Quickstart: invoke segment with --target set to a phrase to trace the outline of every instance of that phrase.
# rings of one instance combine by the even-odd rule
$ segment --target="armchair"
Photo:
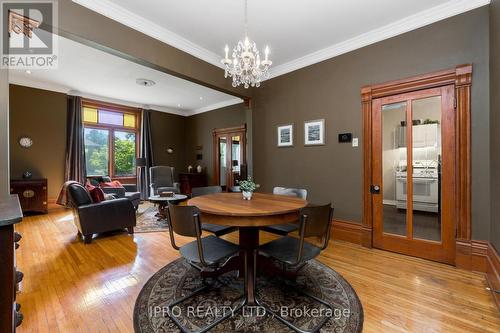
[[[169,191],[176,193],[180,193],[180,187],[179,183],[174,182],[174,168],[167,166],[154,166],[149,169],[150,177],[150,195],[158,195],[160,192]]]
[[[91,243],[93,234],[126,228],[128,229],[129,234],[133,234],[136,223],[136,216],[134,208],[130,200],[126,198],[122,198],[104,201],[99,203],[92,203],[90,195],[86,189],[80,184],[75,183],[68,186],[68,193],[69,199],[74,210],[75,222],[79,234],[82,235],[85,244]]]

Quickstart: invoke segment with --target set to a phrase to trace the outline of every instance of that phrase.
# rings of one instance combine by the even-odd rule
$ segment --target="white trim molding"
[[[442,4],[417,13],[384,26],[367,32],[352,38],[303,56],[291,61],[270,68],[270,78],[276,77],[340,55],[422,27],[459,14],[490,4],[491,0],[450,0]],[[220,62],[221,56],[194,43],[161,26],[146,19],[108,0],[72,0],[76,3],[163,42],[218,67],[224,68]]]
[[[189,116],[198,114],[214,110],[233,105],[239,104],[244,102],[242,99],[238,98],[234,98],[232,99],[220,102],[213,104],[187,112],[188,117]]]
[[[311,65],[355,50],[408,32],[459,14],[490,4],[490,0],[451,0],[443,4],[420,12],[382,27],[378,28],[352,38],[317,51],[270,69],[270,79]]]
[[[131,28],[174,47],[206,62],[223,69],[224,67],[220,61],[222,57],[184,38],[169,30],[164,28],[159,25],[136,14],[108,0],[71,0],[74,2],[91,10],[109,18]]]
[[[191,110],[172,108],[164,106],[152,105],[146,105],[143,103],[139,103],[113,98],[87,93],[71,89],[61,85],[45,82],[35,80],[31,80],[23,78],[14,78],[9,75],[9,84],[13,84],[27,87],[56,92],[72,95],[76,95],[85,98],[97,100],[104,102],[139,108],[148,108],[153,110],[187,117],[193,115],[218,109],[227,106],[237,104],[243,102],[243,100],[236,98],[210,105],[197,109]]]

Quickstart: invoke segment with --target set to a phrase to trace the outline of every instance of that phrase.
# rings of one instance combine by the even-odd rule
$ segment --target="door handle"
[[[379,194],[380,192],[380,186],[378,185],[371,185],[370,188],[370,192],[373,194]]]

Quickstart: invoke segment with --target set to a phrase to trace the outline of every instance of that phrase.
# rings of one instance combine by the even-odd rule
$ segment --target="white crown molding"
[[[363,34],[309,54],[286,63],[276,66],[270,70],[270,79],[311,65],[352,51],[396,36],[422,27],[459,14],[490,4],[490,0],[451,0],[443,4],[420,12],[382,27],[375,29]]]
[[[225,107],[233,105],[242,103],[244,102],[242,99],[238,98],[234,98],[232,99],[213,104],[187,112],[187,115],[190,116],[202,113],[207,112]]]
[[[224,68],[220,61],[222,57],[184,38],[169,30],[164,28],[159,25],[136,14],[108,0],[71,0],[74,2],[111,19],[149,36],[172,46],[193,56],[220,68]]]
[[[60,93],[73,95],[76,91],[62,85],[23,78],[24,77],[14,77],[9,74],[9,84],[14,84],[39,89],[51,91]],[[97,100],[104,102],[139,108],[144,108],[144,103],[137,103],[114,98],[107,97],[78,91],[76,95],[85,98]],[[188,116],[189,111],[185,110],[177,109],[154,105],[148,105],[150,109],[167,113],[183,116]]]
[[[433,7],[384,26],[314,52],[270,69],[270,79],[299,69],[346,53],[419,28],[468,11],[490,4],[491,0],[451,0],[443,4]],[[74,2],[127,26],[170,45],[218,67],[224,68],[220,61],[220,56],[128,10],[107,0],[71,0]]]
[[[65,86],[43,81],[10,75],[9,76],[9,84],[14,84],[39,89],[46,90],[71,95],[79,96],[85,98],[97,100],[104,102],[139,108],[144,109],[148,109],[188,117],[197,114],[211,111],[228,106],[238,104],[243,102],[243,99],[235,98],[217,103],[193,110],[179,109],[162,106],[139,103],[113,98],[87,93],[71,89]]]

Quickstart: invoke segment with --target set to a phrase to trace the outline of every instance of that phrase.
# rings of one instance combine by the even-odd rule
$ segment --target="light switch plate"
[[[352,141],[352,147],[358,147],[359,143],[359,139],[357,138],[353,138]]]

